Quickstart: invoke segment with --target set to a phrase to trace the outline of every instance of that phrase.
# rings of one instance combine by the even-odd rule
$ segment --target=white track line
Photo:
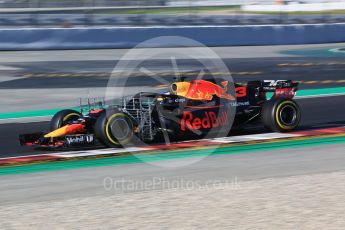
[[[51,154],[50,155],[52,156],[68,158],[76,157],[91,156],[103,155],[119,153],[129,153],[142,151],[149,150],[149,148],[141,147],[129,147],[127,148],[121,148],[115,149],[117,148],[111,148],[95,150],[76,151],[62,152]]]
[[[4,65],[0,65],[0,69],[1,71],[6,70],[21,70],[22,68],[15,67]]]
[[[151,150],[160,150],[152,146],[148,146],[144,147],[133,147],[114,149],[116,148],[110,149],[89,150],[81,151],[74,151],[54,153],[50,155],[58,157],[68,158],[88,156],[95,156],[111,154],[124,153],[132,153]],[[207,139],[195,140],[195,142],[210,141],[221,144],[226,143],[238,143],[250,141],[261,140],[265,140],[285,138],[296,137],[301,136],[297,134],[268,133],[265,134],[259,134],[239,136],[221,137],[223,138]],[[177,142],[176,144],[183,143],[185,142]],[[190,142],[192,141],[185,141]]]
[[[264,140],[276,139],[285,138],[297,137],[301,135],[296,134],[292,134],[274,133],[267,133],[265,134],[258,134],[239,136],[234,136],[226,137],[211,139],[210,141],[226,143],[245,142],[247,141]]]

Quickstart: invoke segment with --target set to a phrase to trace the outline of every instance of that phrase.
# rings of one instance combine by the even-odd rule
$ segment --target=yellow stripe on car
[[[46,138],[53,138],[62,136],[66,134],[66,129],[68,125],[66,126],[64,126],[47,134],[43,137]]]

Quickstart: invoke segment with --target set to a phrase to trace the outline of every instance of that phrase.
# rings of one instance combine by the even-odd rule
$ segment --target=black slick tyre
[[[104,145],[108,147],[123,147],[128,144],[131,140],[133,136],[133,123],[129,116],[121,112],[117,111],[107,111],[101,115],[97,120],[95,124],[95,134],[99,141]]]
[[[299,106],[294,100],[285,98],[274,98],[263,104],[261,115],[261,120],[265,127],[271,131],[276,132],[289,132],[295,130],[298,126],[300,122],[301,118],[301,111]]]
[[[68,109],[64,110],[62,110],[55,114],[52,118],[50,122],[50,131],[53,131],[65,125],[69,122],[71,121],[78,120],[82,115],[81,113],[74,110]]]

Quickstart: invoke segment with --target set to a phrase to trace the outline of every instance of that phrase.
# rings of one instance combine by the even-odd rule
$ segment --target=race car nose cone
[[[181,96],[185,96],[188,92],[190,86],[190,82],[174,82],[176,83],[172,83],[171,88],[172,92],[176,95]]]

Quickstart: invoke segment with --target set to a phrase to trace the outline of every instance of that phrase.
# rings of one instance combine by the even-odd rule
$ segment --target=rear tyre
[[[82,115],[81,113],[74,110],[67,109],[65,110],[60,111],[54,115],[50,122],[50,131],[53,131],[67,124],[71,121],[78,120]]]
[[[287,132],[292,131],[297,128],[300,122],[301,118],[301,112],[300,108],[297,103],[293,100],[285,98],[273,98],[265,103],[262,108],[261,119],[265,127],[271,131],[276,132]]]
[[[99,141],[104,145],[108,147],[122,147],[128,144],[131,140],[133,136],[133,123],[129,116],[121,112],[115,111],[107,111],[100,116],[97,120],[95,126],[95,134]]]

